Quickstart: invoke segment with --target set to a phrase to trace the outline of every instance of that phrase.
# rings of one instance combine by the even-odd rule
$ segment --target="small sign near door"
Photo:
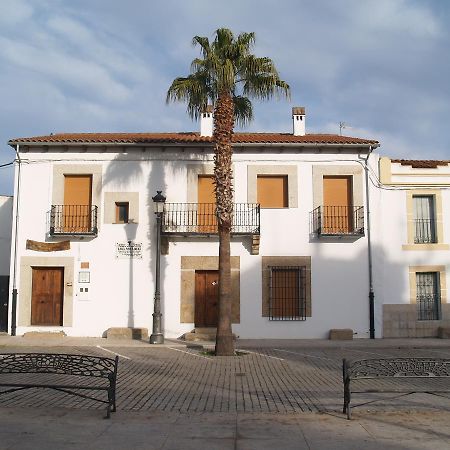
[[[142,243],[129,242],[125,243],[116,243],[116,259],[142,259]]]

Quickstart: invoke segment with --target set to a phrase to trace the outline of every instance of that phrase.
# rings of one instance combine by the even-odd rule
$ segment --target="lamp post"
[[[157,194],[152,199],[154,203],[154,212],[156,216],[157,228],[156,264],[155,283],[154,305],[152,333],[150,337],[150,344],[164,344],[164,336],[162,332],[161,322],[162,316],[161,311],[160,288],[160,255],[161,227],[162,217],[164,209],[164,205],[166,198],[161,192],[163,191],[157,191]]]

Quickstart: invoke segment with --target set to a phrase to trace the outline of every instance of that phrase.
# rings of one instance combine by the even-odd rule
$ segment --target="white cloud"
[[[29,3],[23,0],[2,0],[0,3],[0,25],[3,27],[12,27],[17,25],[30,19],[33,13],[33,9]]]
[[[66,89],[75,88],[81,90],[86,90],[89,95],[99,96],[112,101],[125,101],[129,95],[129,89],[124,84],[117,81],[102,67],[94,61],[85,60],[77,56],[72,56],[61,51],[61,49],[48,47],[46,48],[17,41],[0,36],[0,53],[7,62],[16,66],[21,69],[25,69],[64,84]]]
[[[189,73],[190,61],[199,54],[191,45],[191,38],[197,34],[211,37],[215,29],[226,25],[236,32],[255,31],[257,36],[255,53],[273,58],[282,76],[292,87],[292,102],[255,103],[255,120],[246,130],[291,132],[290,106],[307,106],[307,130],[337,132],[340,119],[354,127],[345,131],[352,135],[378,139],[382,144],[381,151],[397,157],[449,158],[450,138],[447,121],[450,114],[450,61],[446,57],[450,43],[447,27],[450,16],[450,4],[429,2],[406,0],[314,0],[285,0],[275,5],[273,0],[230,0],[226,2],[162,0],[102,0],[52,1],[0,0],[0,124],[0,139],[3,143],[12,137],[46,133],[53,131],[174,131],[197,130],[199,126],[188,118],[184,105],[165,105],[165,93],[173,78]],[[5,177],[0,176],[0,189]],[[1,148],[0,154],[10,155]]]
[[[421,38],[426,38],[439,36],[441,32],[441,28],[439,23],[429,9],[422,5],[405,0],[371,0],[362,2],[352,2],[352,8],[351,13],[355,21],[359,22],[365,29],[376,31],[383,33],[392,33],[396,34],[403,33]]]

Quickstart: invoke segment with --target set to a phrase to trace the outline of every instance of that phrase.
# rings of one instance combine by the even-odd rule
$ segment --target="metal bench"
[[[424,393],[441,396],[442,393],[450,393],[450,359],[436,358],[394,358],[392,359],[368,359],[351,361],[343,359],[343,368],[344,399],[343,412],[347,414],[347,418],[351,420],[351,393],[399,393],[395,398],[415,393]],[[364,403],[371,403],[380,399]],[[389,381],[387,384],[382,381]]]
[[[118,364],[118,355],[115,359],[85,355],[65,354],[21,353],[11,353],[9,354],[0,354],[0,388],[9,388],[5,390],[0,389],[0,395],[31,388],[46,388],[107,404],[106,418],[110,418],[110,413],[116,411],[116,384]],[[97,396],[87,395],[86,391],[107,392],[107,399],[102,399]]]

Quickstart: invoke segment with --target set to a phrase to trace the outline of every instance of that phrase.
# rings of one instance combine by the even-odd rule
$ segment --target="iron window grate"
[[[306,266],[270,266],[269,307],[269,320],[274,321],[302,321],[306,320]]]
[[[441,312],[440,308],[441,302],[439,290],[439,276],[437,272],[420,272],[416,274],[416,290],[417,294],[416,298],[417,314],[418,320],[440,320]]]

